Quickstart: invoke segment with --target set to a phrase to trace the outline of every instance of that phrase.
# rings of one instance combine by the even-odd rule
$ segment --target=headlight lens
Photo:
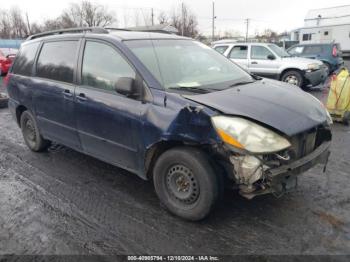
[[[308,70],[313,70],[311,71],[316,70],[320,69],[320,65],[316,63],[310,63],[312,64],[308,64]]]
[[[276,133],[268,129],[246,119],[237,117],[216,116],[212,117],[212,121],[216,130],[218,134],[224,142],[233,146],[237,148],[249,151],[253,153],[267,153],[276,152],[287,148],[291,146],[288,140],[284,138]]]

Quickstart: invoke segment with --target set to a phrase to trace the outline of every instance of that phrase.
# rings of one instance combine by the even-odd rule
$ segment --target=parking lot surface
[[[273,196],[261,196],[251,200],[246,200],[233,191],[228,191],[224,199],[210,217],[203,221],[194,223],[184,221],[170,214],[161,207],[153,189],[152,183],[144,181],[132,174],[60,145],[53,145],[46,153],[34,153],[28,150],[23,141],[20,130],[7,109],[1,109],[0,114],[0,254],[173,254],[344,254],[350,254],[350,128],[339,124],[333,126],[333,148],[326,174],[321,166],[316,167],[299,177],[297,190],[278,199]],[[324,100],[323,90],[316,90],[311,93]]]

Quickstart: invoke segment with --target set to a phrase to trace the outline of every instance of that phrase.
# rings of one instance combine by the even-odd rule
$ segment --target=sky
[[[251,35],[269,28],[275,31],[280,32],[291,30],[302,26],[304,17],[309,9],[321,8],[344,5],[350,5],[350,0],[262,0],[215,0],[215,15],[217,16],[215,29],[217,33],[227,31],[245,34],[246,26],[245,19],[250,18],[249,31]],[[135,19],[135,13],[138,13],[140,24],[144,16],[148,16],[151,12],[152,7],[156,16],[161,11],[169,12],[175,8],[180,6],[183,1],[196,15],[198,20],[200,33],[207,35],[211,35],[212,0],[112,0],[90,0],[91,2],[103,5],[107,7],[115,13],[118,21],[116,26],[123,27],[126,21],[130,21]],[[30,21],[39,22],[46,18],[54,18],[60,15],[61,11],[69,6],[70,3],[81,2],[78,0],[0,0],[0,8],[8,8],[12,6],[19,6],[25,14],[27,11]],[[125,17],[130,17],[130,19],[125,19]]]

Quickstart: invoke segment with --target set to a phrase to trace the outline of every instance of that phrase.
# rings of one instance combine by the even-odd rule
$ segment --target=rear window
[[[76,62],[76,58],[78,47],[78,41],[62,41],[58,42],[50,42],[44,43],[39,56],[37,64],[37,69],[36,76],[40,77],[60,81],[69,83],[73,83],[74,69]]]
[[[32,72],[32,69],[37,49],[40,43],[36,42],[37,43],[33,43],[27,44],[22,46],[20,52],[15,61],[12,72],[15,74],[26,76],[30,76]]]

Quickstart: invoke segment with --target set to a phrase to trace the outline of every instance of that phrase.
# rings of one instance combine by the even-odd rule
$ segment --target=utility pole
[[[248,42],[248,38],[249,24],[250,20],[248,17],[246,20],[246,42]]]
[[[183,1],[181,5],[182,17],[182,27],[181,32],[182,30],[182,36],[184,36],[184,28],[185,24],[184,9],[184,5]]]
[[[216,19],[215,14],[215,1],[213,0],[212,3],[212,41],[214,41],[215,35],[215,17]]]
[[[26,13],[26,17],[28,30],[28,35],[31,35],[31,31],[30,24],[29,20],[28,13]]]
[[[151,21],[152,27],[154,24],[154,11],[152,7],[151,9]]]

